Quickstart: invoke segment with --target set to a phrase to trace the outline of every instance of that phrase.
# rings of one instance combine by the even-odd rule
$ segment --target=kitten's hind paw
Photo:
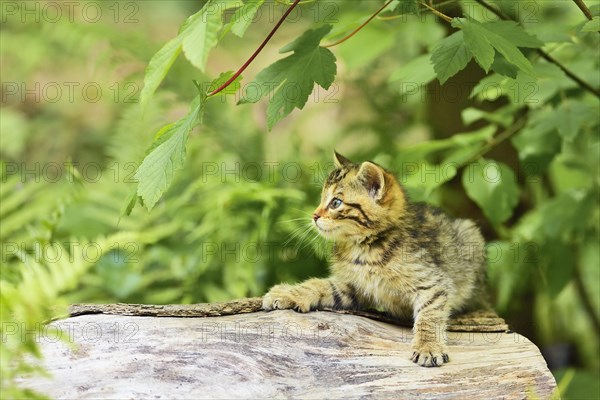
[[[311,304],[306,295],[303,296],[300,288],[285,284],[273,286],[268,293],[263,298],[262,308],[266,311],[269,311],[279,309],[292,309],[299,312],[309,312],[311,309]]]
[[[410,359],[414,362],[421,366],[426,367],[437,367],[441,366],[445,363],[449,363],[449,357],[444,348],[441,344],[437,343],[430,343],[419,346],[413,346],[413,353]]]

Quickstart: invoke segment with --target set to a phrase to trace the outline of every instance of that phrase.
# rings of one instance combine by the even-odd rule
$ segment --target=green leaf
[[[492,74],[482,79],[473,89],[471,96],[476,96],[480,100],[492,101],[502,96],[507,96],[512,104],[518,104],[525,105],[531,108],[537,108],[542,106],[556,94],[558,90],[573,87],[573,83],[564,74],[559,68],[552,64],[548,63],[536,63],[534,66],[536,77],[533,77],[519,70],[516,79],[505,77],[498,74]]]
[[[143,200],[149,211],[153,208],[155,204],[171,183],[174,171],[182,167],[185,156],[185,143],[187,139],[187,133],[181,128],[185,125],[180,121],[173,126],[169,139],[157,147],[145,157],[143,161],[135,175],[135,179],[139,181],[137,193]]]
[[[521,51],[510,42],[502,37],[498,35],[492,34],[488,34],[490,42],[491,42],[496,50],[503,55],[506,60],[517,67],[522,71],[526,73],[531,76],[535,76],[535,72],[532,65],[529,60],[525,57]]]
[[[594,16],[592,20],[588,21],[582,28],[581,31],[584,32],[596,32],[600,31],[600,16]]]
[[[491,69],[495,72],[504,76],[509,77],[515,79],[517,78],[518,71],[519,71],[517,67],[510,63],[499,53],[495,53],[495,57]]]
[[[525,47],[540,47],[543,43],[528,34],[517,25],[511,25],[497,22],[485,23],[481,23],[477,21],[460,18],[455,18],[452,23],[452,26],[463,29],[466,35],[472,36],[472,40],[476,41],[478,50],[484,49],[483,41],[485,40],[509,62],[531,76],[535,76],[535,72],[532,65],[519,49],[518,46]],[[487,67],[488,60],[491,65],[489,59],[489,53],[479,54]]]
[[[571,247],[561,241],[551,240],[542,247],[541,255],[543,268],[544,278],[549,295],[553,300],[557,297],[572,279],[574,270],[574,264],[576,257]]]
[[[393,0],[392,2],[383,9],[381,13],[390,12],[394,11],[400,6],[402,1],[400,0]]]
[[[133,209],[137,203],[139,197],[137,193],[137,189],[136,189],[128,196],[128,200],[122,207],[119,214],[119,223],[121,217],[128,216],[130,215]]]
[[[466,133],[456,134],[447,139],[423,142],[401,150],[395,161],[397,168],[402,171],[401,182],[407,189],[411,198],[417,201],[425,201],[436,204],[436,189],[455,177],[460,167],[480,151],[481,147],[495,134],[496,127],[492,125],[487,125],[478,130]],[[438,164],[432,164],[426,159],[439,159],[443,154],[443,161]]]
[[[587,230],[595,224],[594,214],[597,209],[597,196],[594,195],[583,189],[578,189],[565,192],[560,194],[544,205],[542,209],[543,217],[543,234],[549,238],[572,242],[581,238]]]
[[[163,143],[172,136],[175,131],[174,127],[178,122],[177,120],[176,122],[170,123],[162,127],[155,135],[153,141],[151,145],[146,152],[146,155],[150,154],[154,149]]]
[[[557,113],[550,106],[542,109],[533,111],[527,126],[513,137],[512,143],[518,151],[519,159],[526,175],[539,175],[544,173],[550,163],[560,150],[561,144],[560,138],[556,131],[556,125],[552,123],[546,123]]]
[[[227,82],[234,74],[234,71],[226,71],[228,72],[221,73],[218,78],[217,78],[212,82],[208,91],[209,93],[217,89]],[[240,75],[233,81],[224,89],[218,93],[229,94],[235,94],[240,88],[243,77]]]
[[[512,216],[513,210],[517,204],[519,199],[519,191],[515,175],[511,168],[504,164],[493,160],[482,159],[481,161],[468,166],[465,170],[462,177],[462,182],[468,196],[480,206],[486,216],[494,226],[497,226]]]
[[[262,88],[255,96],[245,96],[239,103],[256,102],[268,94],[272,93],[270,102],[267,109],[267,120],[269,130],[280,120],[291,113],[294,108],[302,109],[305,105],[316,84],[327,90],[333,82],[336,74],[336,58],[330,50],[319,46],[320,41],[331,29],[331,25],[326,25],[318,29],[306,31],[303,35],[280,50],[281,53],[293,51],[293,54],[272,64],[257,75],[253,86]]]
[[[242,7],[238,8],[231,19],[229,24],[233,33],[239,37],[243,37],[246,31],[252,22],[255,15],[260,7],[261,7],[265,0],[247,0]]]
[[[496,73],[492,73],[479,81],[475,86],[472,91],[470,97],[472,98],[476,98],[480,101],[494,101],[507,94],[502,90],[508,78],[507,78]]]
[[[208,1],[201,10],[189,17],[181,27],[178,35],[162,47],[152,58],[147,66],[144,78],[144,86],[140,94],[140,101],[142,109],[146,107],[148,102],[164,78],[179,54],[183,50],[187,59],[199,69],[204,70],[209,51],[216,45],[218,31],[222,28],[221,15],[222,11],[235,5],[234,0],[226,0],[222,1]]]
[[[188,135],[192,128],[200,123],[206,99],[205,95],[201,94],[192,102],[192,109],[185,117],[161,131],[155,141],[161,144],[153,144],[149,153],[144,159],[135,175],[138,184],[137,195],[142,199],[149,212],[171,184],[175,170],[182,168],[185,158],[185,146]]]
[[[485,120],[492,123],[506,128],[511,125],[514,120],[514,116],[511,112],[515,110],[494,110],[493,112],[489,112],[478,109],[471,107],[464,109],[461,113],[461,117],[465,125],[469,125],[479,120]]]
[[[597,121],[598,115],[598,109],[581,101],[566,100],[561,103],[557,110],[555,117],[559,133],[564,140],[571,142],[578,136],[583,126],[588,125],[592,125],[592,121]]]
[[[144,86],[140,94],[140,102],[142,109],[145,109],[149,100],[156,90],[166,75],[177,57],[181,53],[183,39],[181,36],[177,36],[162,47],[151,59],[146,69],[144,79]]]
[[[467,133],[454,135],[452,138],[454,146],[453,150],[448,152],[445,156],[442,162],[443,165],[452,165],[459,167],[465,164],[480,152],[483,147],[493,136],[497,130],[496,125],[490,124],[484,126],[478,130]]]
[[[216,45],[218,41],[218,34],[222,27],[222,13],[227,9],[235,6],[237,4],[232,0],[224,0],[220,1],[208,1],[200,11],[188,19],[185,24],[183,30],[180,34],[183,38],[182,48],[187,59],[197,68],[204,72],[209,53]]]
[[[400,163],[418,163],[422,162],[433,154],[459,147],[470,147],[474,145],[479,145],[491,139],[496,131],[496,127],[492,125],[487,125],[477,130],[464,133],[457,133],[446,139],[434,140],[426,141],[406,147],[400,150],[397,160]]]
[[[401,179],[401,184],[409,190],[411,197],[414,201],[429,201],[433,191],[457,175],[457,169],[455,163],[443,163],[434,165],[424,161],[417,163],[405,163],[402,165],[403,173]]]
[[[494,60],[495,51],[493,46],[490,43],[487,37],[480,32],[481,28],[477,25],[467,23],[462,25],[462,30],[464,34],[464,42],[469,51],[470,51],[478,64],[483,68],[486,73],[488,72]]]
[[[487,29],[503,37],[508,40],[514,45],[518,47],[533,48],[540,48],[545,44],[536,37],[527,33],[516,21],[492,21],[483,24]]]
[[[459,31],[445,38],[436,45],[432,51],[431,60],[439,80],[442,84],[448,79],[466,67],[468,63],[472,58],[472,55],[465,44],[462,31]]]

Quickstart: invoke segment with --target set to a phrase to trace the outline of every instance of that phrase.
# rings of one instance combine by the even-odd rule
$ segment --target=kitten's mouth
[[[329,233],[334,231],[338,228],[337,227],[333,227],[328,229],[326,228],[321,227],[318,223],[319,222],[315,222],[314,224],[320,233]]]

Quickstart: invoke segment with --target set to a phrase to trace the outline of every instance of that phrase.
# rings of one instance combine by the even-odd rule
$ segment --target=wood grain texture
[[[75,316],[89,314],[101,314],[122,315],[163,317],[167,316],[178,317],[202,317],[231,315],[247,313],[260,311],[262,306],[262,298],[258,297],[256,298],[247,298],[218,303],[205,303],[181,305],[181,304],[160,305],[138,304],[126,304],[122,303],[112,304],[74,304],[69,307],[70,316]]]
[[[451,362],[439,368],[418,367],[409,360],[411,329],[357,316],[327,312],[301,314],[288,310],[197,318],[188,318],[97,314],[76,316],[51,323],[62,329],[66,343],[53,336],[40,339],[45,365],[53,378],[21,378],[22,384],[55,398],[153,398],[158,399],[211,398],[419,398],[470,399],[550,397],[557,386],[536,346],[517,333],[497,332],[448,332]]]

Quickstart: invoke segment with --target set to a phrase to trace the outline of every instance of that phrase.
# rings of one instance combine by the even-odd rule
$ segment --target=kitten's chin
[[[319,227],[317,225],[316,229],[321,236],[327,240],[332,241],[338,242],[339,241],[343,242],[348,241],[348,236],[343,230],[336,227],[328,229]]]
[[[330,240],[336,238],[339,230],[337,227],[324,227],[320,226],[318,222],[315,222],[314,225],[319,234],[323,237]]]

